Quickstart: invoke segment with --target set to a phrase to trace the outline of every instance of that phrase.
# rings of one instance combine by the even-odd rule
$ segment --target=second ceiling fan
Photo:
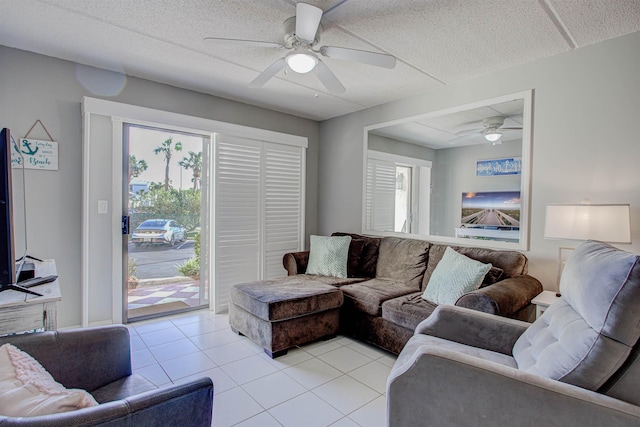
[[[501,137],[505,131],[521,131],[523,126],[504,126],[504,122],[507,117],[501,116],[494,116],[493,117],[489,117],[483,120],[483,127],[481,128],[458,132],[457,137],[448,141],[448,143],[452,145],[464,140],[476,137],[482,135],[485,140],[495,145],[501,144]]]
[[[317,77],[330,93],[340,94],[345,92],[345,88],[332,71],[320,60],[319,56],[357,62],[391,69],[395,67],[396,61],[395,57],[391,55],[334,46],[323,46],[317,47],[322,30],[321,20],[323,13],[322,9],[306,3],[296,3],[296,16],[287,19],[284,23],[284,43],[279,43],[263,41],[208,37],[204,39],[219,42],[258,46],[285,49],[289,51],[286,55],[278,59],[248,84],[252,87],[260,87],[286,67],[297,73],[306,73],[315,69]]]

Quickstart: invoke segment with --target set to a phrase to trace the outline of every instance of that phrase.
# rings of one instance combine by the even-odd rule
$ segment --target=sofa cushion
[[[373,278],[376,274],[376,268],[379,246],[382,238],[371,237],[350,233],[336,232],[331,235],[334,236],[350,236],[353,241],[361,241],[363,245],[358,264],[353,277],[358,277]]]
[[[315,274],[345,278],[347,277],[347,262],[351,237],[347,236],[318,236],[312,235],[310,238],[310,250],[308,263],[306,271],[307,274]]]
[[[459,253],[477,261],[487,264],[490,263],[494,267],[499,268],[503,270],[503,274],[500,280],[521,275],[527,273],[528,267],[528,259],[522,254],[515,251],[495,250],[483,248],[452,246],[450,247]],[[429,251],[429,257],[427,267],[422,284],[423,291],[438,263],[442,258],[447,247],[449,246],[440,244],[433,244]]]
[[[22,351],[11,344],[5,344],[0,347],[0,415],[15,417],[30,417],[60,413],[98,405],[94,398],[86,391],[78,389],[68,389],[58,382],[43,368],[41,364],[28,354]]]
[[[427,241],[393,237],[384,237],[381,242],[378,254],[378,260],[376,270],[376,278],[382,278],[403,283],[415,290],[420,290],[423,277],[426,269],[429,250],[431,244]]]
[[[306,315],[330,309],[340,307],[343,302],[342,292],[334,286],[312,280],[304,275],[296,275],[274,279],[236,284],[230,288],[230,299],[232,303],[263,320],[270,321],[284,320]]]
[[[382,305],[382,318],[390,322],[413,331],[418,324],[429,316],[437,306],[437,305],[422,298],[422,292],[416,292],[411,294],[395,298],[385,301]]]
[[[591,390],[597,390],[625,361],[640,336],[640,273],[639,257],[599,242],[588,241],[577,248],[566,263],[561,279],[560,288],[562,295],[561,299],[549,307],[516,342],[513,353],[520,369],[539,375],[569,383]]]
[[[503,269],[492,266],[489,271],[484,277],[480,287],[481,288],[491,285],[503,279],[504,273]]]
[[[345,304],[353,304],[353,309],[364,312],[372,316],[381,316],[381,306],[383,302],[393,298],[415,292],[415,288],[407,286],[401,282],[391,280],[375,278],[359,283],[343,286],[340,289],[344,292]]]
[[[365,244],[365,240],[361,239],[354,239],[352,238],[349,246],[347,264],[347,277],[359,277],[359,270],[360,262]]]
[[[459,298],[466,293],[478,289],[484,278],[491,268],[491,264],[484,264],[463,255],[448,247],[445,251],[444,255],[432,274],[425,290],[422,296],[423,298],[436,304],[443,304],[454,305]]]
[[[361,282],[367,280],[366,278],[354,277],[344,278],[340,278],[332,276],[312,275],[304,274],[306,275],[298,275],[296,279],[290,279],[293,283],[297,283],[302,284],[310,282],[317,282],[338,287]]]

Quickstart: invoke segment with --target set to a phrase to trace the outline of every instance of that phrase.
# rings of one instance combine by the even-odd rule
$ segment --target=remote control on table
[[[22,281],[16,284],[24,288],[28,288],[48,283],[55,281],[58,277],[57,275],[49,275],[51,276],[40,277],[36,277]]]

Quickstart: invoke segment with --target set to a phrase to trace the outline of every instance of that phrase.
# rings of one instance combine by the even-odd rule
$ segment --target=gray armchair
[[[210,378],[204,378],[180,385],[175,385],[159,388],[140,376],[131,372],[130,341],[128,329],[120,325],[21,335],[0,338],[0,345],[10,343],[32,356],[51,374],[56,381],[68,388],[79,388],[90,392],[100,405],[53,415],[20,418],[0,417],[0,425],[5,426],[136,426],[211,426],[213,398],[213,385]]]
[[[389,376],[387,386],[387,418],[389,426],[513,426],[555,425],[560,426],[640,426],[640,257],[598,242],[586,242],[577,249],[567,263],[561,281],[562,297],[545,311],[541,317],[531,324],[453,306],[439,306],[430,317],[421,323],[399,356]]]

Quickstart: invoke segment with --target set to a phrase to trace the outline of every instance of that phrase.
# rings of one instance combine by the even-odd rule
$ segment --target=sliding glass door
[[[129,124],[123,124],[123,205],[126,211],[123,217],[123,223],[127,233],[123,237],[123,318],[129,321],[145,319],[209,306],[208,262],[209,258],[207,209],[209,196],[208,185],[208,165],[210,141],[204,136],[165,129]]]

